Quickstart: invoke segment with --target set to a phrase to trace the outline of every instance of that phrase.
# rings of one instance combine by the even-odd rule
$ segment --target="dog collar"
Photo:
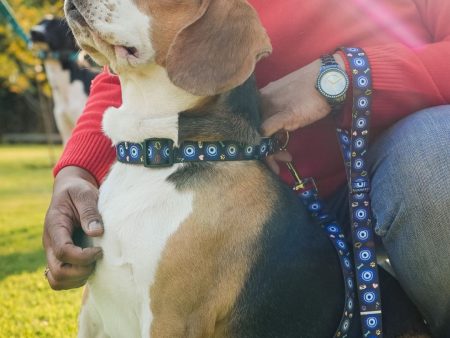
[[[186,141],[182,143],[178,147],[174,145],[174,140],[163,138],[149,138],[140,143],[126,142],[121,142],[116,145],[117,160],[122,163],[142,165],[146,167],[166,167],[171,166],[175,163],[214,161],[228,161],[259,160],[263,159],[268,155],[272,153],[274,149],[274,143],[271,138],[262,138],[260,143],[256,145],[251,145],[233,141],[201,142],[203,141]]]

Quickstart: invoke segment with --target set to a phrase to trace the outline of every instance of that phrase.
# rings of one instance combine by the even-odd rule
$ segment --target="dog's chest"
[[[169,237],[191,213],[193,197],[191,193],[182,193],[176,190],[174,185],[165,180],[176,168],[152,170],[117,163],[100,189],[99,207],[105,226],[105,235],[93,243],[102,247],[104,251],[104,258],[97,264],[95,273],[90,282],[90,286],[96,307],[102,318],[106,331],[111,337],[140,336],[148,336],[152,315],[150,310],[149,289],[152,284],[161,254]]]

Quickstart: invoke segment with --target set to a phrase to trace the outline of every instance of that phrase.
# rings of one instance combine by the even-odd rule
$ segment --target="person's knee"
[[[394,235],[398,230],[394,228],[395,223],[404,223],[413,215],[420,218],[418,222],[437,217],[450,216],[450,106],[442,106],[421,111],[406,118],[395,125],[376,143],[370,153],[372,182],[372,207],[377,222],[374,230],[386,240],[388,236]]]

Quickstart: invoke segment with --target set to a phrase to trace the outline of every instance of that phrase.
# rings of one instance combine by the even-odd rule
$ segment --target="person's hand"
[[[293,131],[297,129],[311,124],[325,117],[331,112],[331,108],[326,99],[320,94],[316,88],[316,83],[321,65],[320,59],[318,59],[308,65],[272,83],[261,89],[262,108],[263,122],[261,126],[261,131],[264,136],[271,136],[278,132]],[[284,150],[267,157],[267,165],[276,173],[279,174],[279,167],[276,161],[287,162],[292,160],[291,155]],[[335,54],[335,59],[341,67],[345,69],[345,65],[339,54]]]
[[[56,290],[75,288],[84,285],[87,279],[94,269],[95,261],[102,256],[102,248],[82,248],[75,245],[73,241],[74,232],[80,228],[89,236],[99,236],[103,234],[103,228],[101,218],[97,209],[98,195],[98,188],[94,177],[86,171],[77,167],[65,167],[58,174],[55,179],[52,199],[46,215],[43,237],[43,245],[46,252],[48,267],[46,271],[46,276],[51,287]]]

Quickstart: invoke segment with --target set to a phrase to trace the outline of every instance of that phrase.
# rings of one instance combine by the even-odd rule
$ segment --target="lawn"
[[[51,164],[49,158],[49,150],[44,146],[0,146],[0,337],[55,337],[76,337],[76,322],[81,296],[81,290],[62,291],[58,292],[51,290],[43,276],[43,272],[45,268],[45,259],[41,243],[41,234],[45,213],[50,201],[52,184]],[[57,148],[56,154],[60,153],[61,149]]]

